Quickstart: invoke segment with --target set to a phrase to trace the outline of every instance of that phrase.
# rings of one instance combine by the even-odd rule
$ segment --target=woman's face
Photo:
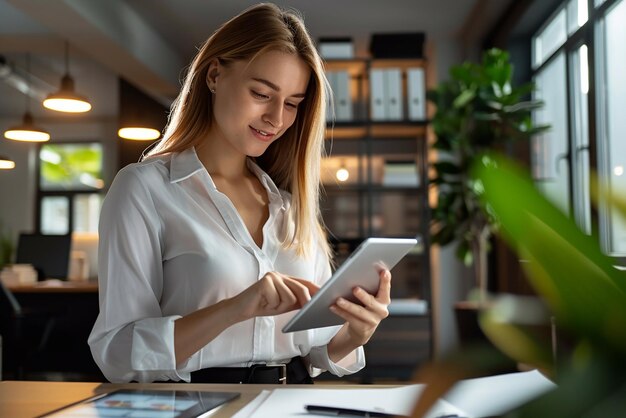
[[[311,72],[306,63],[296,55],[275,51],[270,51],[259,56],[251,62],[245,61],[235,61],[226,66],[222,65],[216,61],[209,69],[209,85],[214,91],[213,116],[214,120],[210,133],[211,140],[221,141],[239,153],[254,157],[262,155],[271,143],[277,140],[295,121],[300,103],[304,100]]]

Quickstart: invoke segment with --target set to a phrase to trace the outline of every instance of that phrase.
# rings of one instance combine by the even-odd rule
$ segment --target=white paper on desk
[[[442,398],[453,405],[467,412],[470,417],[484,417],[500,415],[516,408],[531,400],[556,388],[556,385],[536,370],[532,371],[514,373],[464,380],[459,382]]]
[[[251,417],[261,404],[265,401],[272,391],[268,390],[263,390],[251,401],[245,406],[238,411],[232,418],[246,418]]]
[[[314,417],[318,415],[306,412],[305,405],[319,405],[343,408],[382,412],[401,415],[410,415],[424,387],[423,385],[411,385],[395,388],[349,389],[296,389],[274,389],[264,402],[249,415],[237,414],[236,418],[252,417],[256,418],[297,417]],[[439,401],[427,416],[434,417],[443,414],[457,413],[461,411],[444,401]]]

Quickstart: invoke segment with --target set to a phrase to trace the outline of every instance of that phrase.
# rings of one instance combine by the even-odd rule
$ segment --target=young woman
[[[180,380],[196,382],[280,383],[307,383],[324,370],[340,376],[358,371],[366,365],[362,348],[386,314],[390,298],[390,272],[380,271],[380,288],[375,296],[355,287],[354,293],[361,305],[340,298],[331,309],[346,321],[343,326],[283,334],[280,329],[330,276],[330,252],[318,210],[319,170],[325,127],[326,82],[322,63],[299,15],[270,4],[259,4],[228,21],[208,39],[191,64],[180,95],[175,102],[163,140],[141,162],[127,166],[118,173],[108,193],[101,212],[99,254],[100,313],[89,339],[94,360],[111,382]]]

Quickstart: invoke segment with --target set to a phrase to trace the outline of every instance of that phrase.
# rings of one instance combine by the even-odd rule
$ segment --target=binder
[[[353,115],[352,102],[350,92],[350,77],[348,71],[339,71],[335,73],[335,102],[334,100],[337,121],[349,121],[353,120]]]
[[[370,69],[370,119],[374,121],[386,120],[385,103],[385,93],[384,70],[380,69]]]
[[[407,70],[408,108],[408,118],[413,121],[426,119],[426,108],[425,85],[425,77],[423,68],[411,68]]]
[[[403,106],[402,83],[402,74],[400,68],[391,68],[384,71],[385,96],[385,112],[387,120],[403,120]]]
[[[336,73],[333,71],[329,71],[325,73],[329,83],[330,89],[327,99],[326,108],[326,123],[331,122],[335,120],[337,110],[334,104],[336,92]]]

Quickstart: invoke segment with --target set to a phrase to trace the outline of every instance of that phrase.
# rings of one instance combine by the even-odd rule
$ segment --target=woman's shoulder
[[[148,158],[139,162],[129,164],[119,170],[114,179],[114,183],[117,187],[124,185],[131,187],[139,186],[143,187],[162,184],[169,179],[169,167],[170,159],[167,155]]]

